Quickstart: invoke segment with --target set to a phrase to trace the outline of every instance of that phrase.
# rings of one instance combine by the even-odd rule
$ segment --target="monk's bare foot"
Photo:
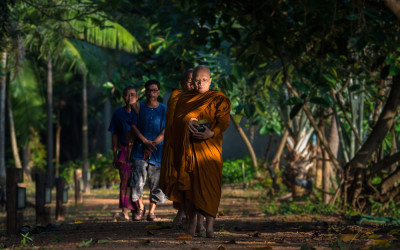
[[[180,211],[179,210],[176,216],[173,221],[173,226],[176,227],[180,228],[183,227],[183,221],[184,213]]]
[[[200,227],[198,224],[196,228],[196,233],[206,233],[206,227],[205,229],[204,225],[201,224]]]
[[[209,238],[216,238],[216,234],[215,236],[214,232],[206,232],[206,237]]]

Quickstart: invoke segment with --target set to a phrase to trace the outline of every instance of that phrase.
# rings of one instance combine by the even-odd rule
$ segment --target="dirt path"
[[[209,239],[201,236],[190,239],[179,239],[184,233],[183,229],[175,229],[168,227],[177,212],[172,207],[171,201],[158,206],[156,212],[159,219],[158,223],[144,221],[138,222],[113,222],[113,215],[118,211],[118,190],[93,190],[91,194],[84,197],[84,204],[75,206],[71,199],[67,205],[67,216],[64,222],[54,222],[55,226],[44,228],[34,227],[34,208],[29,208],[24,211],[25,220],[27,225],[31,225],[31,233],[27,236],[32,237],[32,241],[27,240],[26,247],[44,248],[67,249],[86,247],[101,249],[159,248],[176,249],[334,249],[352,248],[357,249],[367,246],[376,246],[376,242],[369,238],[368,235],[377,235],[391,246],[397,246],[397,239],[392,236],[386,235],[390,228],[377,225],[359,226],[349,224],[341,218],[317,215],[305,215],[275,216],[267,217],[260,210],[259,191],[246,191],[228,188],[224,188],[218,216],[215,225],[217,238]],[[0,213],[0,224],[2,232],[0,239],[0,248],[14,248],[23,246],[22,235],[5,237],[5,213]],[[159,230],[156,226],[164,227]],[[54,214],[54,206],[51,210]],[[393,237],[388,239],[383,237]]]

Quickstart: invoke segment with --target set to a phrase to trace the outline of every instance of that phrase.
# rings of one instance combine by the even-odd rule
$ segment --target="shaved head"
[[[210,75],[211,74],[209,69],[205,66],[201,65],[195,68],[193,72],[192,81],[193,81],[195,90],[200,93],[204,93],[208,91],[210,87],[212,79]]]
[[[200,72],[206,72],[209,76],[209,77],[211,76],[211,72],[210,72],[209,68],[203,65],[200,65],[198,66],[194,69],[193,74],[194,75],[198,74]]]

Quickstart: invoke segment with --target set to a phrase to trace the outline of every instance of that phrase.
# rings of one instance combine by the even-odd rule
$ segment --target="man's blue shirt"
[[[113,114],[108,130],[109,131],[114,134],[115,132],[118,136],[118,140],[120,145],[126,146],[126,137],[127,133],[130,129],[130,125],[127,122],[127,120],[133,123],[133,114],[136,113],[132,110],[130,114],[126,111],[124,107],[123,107],[116,109]]]
[[[155,139],[165,128],[166,111],[167,109],[165,105],[160,103],[157,108],[151,108],[146,105],[144,101],[140,101],[140,108],[138,116],[135,111],[133,117],[133,122],[145,138],[151,141]],[[151,158],[147,162],[154,165],[161,165],[162,147],[163,141],[157,145],[156,144],[156,148],[151,155]],[[140,140],[136,140],[133,147],[132,160],[143,160],[143,156],[144,144]]]

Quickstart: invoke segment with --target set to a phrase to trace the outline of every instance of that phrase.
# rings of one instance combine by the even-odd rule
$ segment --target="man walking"
[[[161,158],[165,128],[166,106],[158,102],[157,99],[160,93],[160,83],[155,80],[150,80],[145,83],[145,89],[146,101],[141,101],[138,105],[138,114],[134,113],[133,123],[131,127],[137,139],[134,144],[132,152],[132,158],[134,165],[132,172],[131,184],[132,188],[132,201],[138,201],[139,205],[139,209],[133,219],[137,221],[143,219],[145,212],[145,208],[143,202],[143,188],[146,182],[146,178],[149,178],[150,200],[150,206],[147,220],[152,221],[158,220],[155,214],[156,204],[165,202],[166,198],[159,186]]]

